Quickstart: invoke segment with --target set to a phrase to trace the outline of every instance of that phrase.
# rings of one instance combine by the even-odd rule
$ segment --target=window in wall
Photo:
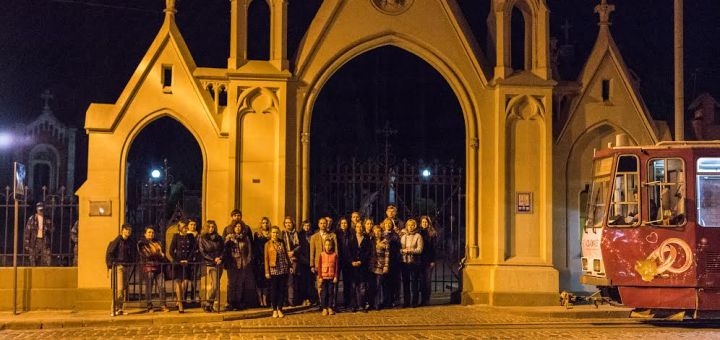
[[[648,164],[648,172],[647,195],[648,199],[649,223],[660,225],[664,225],[671,226],[684,224],[686,219],[685,212],[685,177],[684,164],[681,158],[663,158],[661,159],[651,159]]]
[[[608,216],[608,225],[619,226],[636,226],[640,224],[638,192],[639,182],[639,175],[638,158],[633,155],[619,155],[617,163],[617,170],[612,181],[612,194],[611,203]]]
[[[162,80],[163,92],[168,93],[170,93],[173,79],[172,80],[173,76],[172,65],[162,65]]]
[[[219,106],[227,106],[227,99],[228,101],[227,91],[225,87],[223,86],[219,88]]]
[[[610,98],[610,81],[609,79],[605,79],[603,80],[602,81],[602,94],[601,92],[603,102],[608,102]]]
[[[696,176],[697,180],[696,197],[698,216],[698,225],[706,227],[720,227],[720,197],[720,158],[712,157],[703,157],[698,159],[697,164],[697,171]]]

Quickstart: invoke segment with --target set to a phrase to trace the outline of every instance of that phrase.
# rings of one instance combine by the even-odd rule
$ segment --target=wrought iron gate
[[[465,207],[464,186],[465,180],[463,169],[451,162],[444,164],[438,162],[428,163],[421,162],[411,163],[405,160],[396,165],[385,167],[386,161],[379,159],[369,159],[363,162],[354,158],[349,160],[337,160],[333,162],[323,162],[320,167],[313,168],[311,195],[311,214],[315,217],[328,215],[348,218],[352,211],[359,211],[362,216],[372,218],[377,225],[385,216],[386,205],[393,204],[398,207],[398,217],[402,219],[416,218],[422,215],[430,216],[439,234],[438,238],[436,266],[433,275],[432,290],[434,299],[447,299],[452,302],[459,302],[460,278],[459,268],[461,260],[464,256],[465,240]]]

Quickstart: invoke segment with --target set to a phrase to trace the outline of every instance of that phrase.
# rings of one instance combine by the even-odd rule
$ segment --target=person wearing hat
[[[44,203],[39,201],[36,205],[36,213],[29,218],[25,226],[24,233],[24,249],[30,260],[30,266],[35,266],[39,264],[46,266],[51,266],[51,250],[50,246],[52,237],[53,229],[52,221],[44,215]]]

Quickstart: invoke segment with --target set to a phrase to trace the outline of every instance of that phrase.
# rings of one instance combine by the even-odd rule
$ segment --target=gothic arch
[[[272,29],[271,25],[272,13],[273,9],[269,0],[250,0],[247,9],[247,33],[247,37],[250,37],[251,26],[255,31],[252,39],[247,39],[247,49],[248,60],[270,60],[271,43],[270,34]],[[263,33],[261,35],[256,33]]]
[[[463,112],[463,117],[466,129],[466,139],[471,140],[478,137],[479,123],[476,119],[477,115],[475,111],[475,100],[465,78],[451,62],[446,60],[420,41],[406,35],[394,33],[386,33],[376,36],[369,36],[343,49],[340,49],[338,54],[327,60],[321,67],[322,71],[303,85],[310,90],[302,103],[301,120],[301,128],[304,133],[309,132],[314,104],[318,97],[321,89],[338,69],[352,59],[368,51],[385,46],[394,46],[404,50],[422,59],[434,68],[447,82],[457,97]],[[302,74],[298,78],[304,78]]]
[[[512,52],[511,47],[511,21],[513,9],[519,10],[524,20],[524,43],[523,70],[530,71],[542,79],[550,79],[549,54],[548,46],[549,38],[548,23],[549,19],[548,10],[544,0],[493,0],[491,13],[488,19],[489,32],[494,43],[495,61],[495,79],[505,79],[514,73],[511,63]]]
[[[55,190],[59,183],[59,176],[62,159],[59,152],[54,145],[42,143],[44,144],[39,144],[30,149],[28,156],[28,185],[32,190],[37,185],[34,182],[36,165],[43,164],[47,165],[49,170],[49,183],[45,183],[49,190]]]
[[[587,289],[579,284],[580,268],[580,229],[579,223],[584,207],[580,206],[580,193],[584,188],[585,184],[590,184],[583,181],[591,179],[593,149],[603,147],[610,142],[614,142],[615,136],[619,133],[624,133],[630,136],[622,127],[608,120],[602,120],[584,129],[572,143],[566,159],[563,161],[564,169],[562,178],[565,182],[563,186],[565,199],[558,200],[565,203],[561,211],[564,216],[566,230],[557,232],[565,235],[564,246],[558,249],[565,250],[564,260],[559,269],[564,277],[561,281],[562,289],[580,291]],[[636,141],[630,137],[630,143],[636,145]],[[574,182],[568,179],[577,179]]]
[[[465,204],[474,204],[479,201],[479,186],[481,182],[479,161],[482,157],[480,127],[477,95],[471,83],[477,79],[484,87],[486,83],[481,72],[478,68],[479,77],[475,79],[461,71],[461,66],[442,56],[428,43],[417,37],[400,33],[384,32],[353,41],[348,41],[345,46],[336,49],[336,54],[322,61],[317,74],[303,74],[303,65],[299,65],[298,77],[302,87],[298,90],[299,126],[298,178],[299,187],[309,187],[310,183],[309,163],[310,159],[310,127],[313,109],[321,89],[338,69],[356,56],[379,47],[391,45],[404,50],[424,60],[444,78],[456,96],[463,115],[465,130],[465,144],[467,196],[474,197]],[[466,238],[473,257],[479,256],[479,230],[468,227]],[[298,209],[304,217],[308,215],[308,198],[301,195],[297,197]],[[479,213],[473,209],[467,209],[466,220],[468,225],[475,225]],[[305,98],[301,95],[307,90]]]
[[[125,190],[127,183],[127,170],[126,166],[128,156],[134,142],[139,134],[148,126],[159,119],[167,117],[176,121],[192,135],[199,148],[203,164],[202,171],[201,198],[204,203],[207,198],[207,170],[208,166],[207,151],[204,140],[193,127],[193,125],[176,112],[170,109],[163,108],[149,113],[135,123],[129,130],[124,139],[119,159],[118,169],[120,169],[119,184],[119,212],[125,211],[127,202],[127,194]],[[125,216],[121,214],[121,221],[124,221]],[[204,215],[206,209],[202,209]]]
[[[506,149],[505,167],[507,174],[505,186],[507,203],[505,207],[505,215],[506,221],[504,259],[509,263],[524,262],[543,263],[547,261],[543,238],[525,236],[532,235],[538,221],[531,215],[516,212],[517,201],[516,193],[521,192],[543,193],[547,183],[543,180],[546,176],[546,169],[543,165],[546,161],[547,155],[543,149],[538,150],[537,145],[545,145],[547,138],[545,124],[546,108],[540,99],[530,95],[515,95],[507,100],[506,109],[505,145]],[[545,216],[545,203],[539,198],[535,204],[538,215]],[[523,176],[519,173],[526,173],[528,169],[535,169],[537,177]]]

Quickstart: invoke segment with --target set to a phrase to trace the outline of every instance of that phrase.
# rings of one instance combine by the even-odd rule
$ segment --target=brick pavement
[[[210,315],[192,310],[184,314],[173,313],[133,314],[113,318],[98,311],[87,311],[75,313],[57,311],[50,313],[33,312],[15,316],[6,313],[0,314],[1,321],[11,318],[18,320],[44,320],[43,329],[13,329],[9,327],[0,331],[0,338],[7,339],[151,339],[234,339],[339,339],[532,339],[551,338],[584,339],[720,339],[720,333],[713,329],[706,329],[652,326],[635,319],[628,319],[629,310],[606,306],[596,309],[590,306],[578,306],[570,311],[560,307],[497,308],[485,306],[433,306],[424,308],[387,310],[367,313],[342,313],[332,316],[322,316],[317,312],[299,310],[281,319],[270,318],[266,309]],[[64,324],[71,327],[63,329],[60,320],[75,320],[76,324]],[[78,325],[80,319],[86,323],[81,327],[72,327]]]
[[[626,308],[618,308],[605,305],[598,308],[588,305],[576,306],[570,310],[559,306],[537,307],[501,307],[444,305],[407,309],[395,309],[371,312],[367,314],[359,313],[339,313],[334,316],[318,320],[334,324],[348,326],[352,325],[363,326],[376,324],[381,321],[386,325],[434,324],[443,325],[496,323],[535,320],[540,321],[549,319],[556,320],[594,319],[609,318],[623,319],[628,317],[630,310]],[[168,312],[147,313],[140,309],[134,310],[128,309],[126,315],[111,317],[108,311],[38,311],[24,312],[14,316],[11,312],[0,312],[0,329],[36,329],[85,327],[154,325],[215,322],[239,320],[246,320],[249,325],[265,325],[269,321],[299,326],[304,325],[316,325],[320,312],[314,312],[305,307],[288,308],[289,314],[285,319],[274,319],[268,318],[272,313],[267,309],[255,309],[218,313],[205,313],[198,309],[187,309],[186,313]]]

